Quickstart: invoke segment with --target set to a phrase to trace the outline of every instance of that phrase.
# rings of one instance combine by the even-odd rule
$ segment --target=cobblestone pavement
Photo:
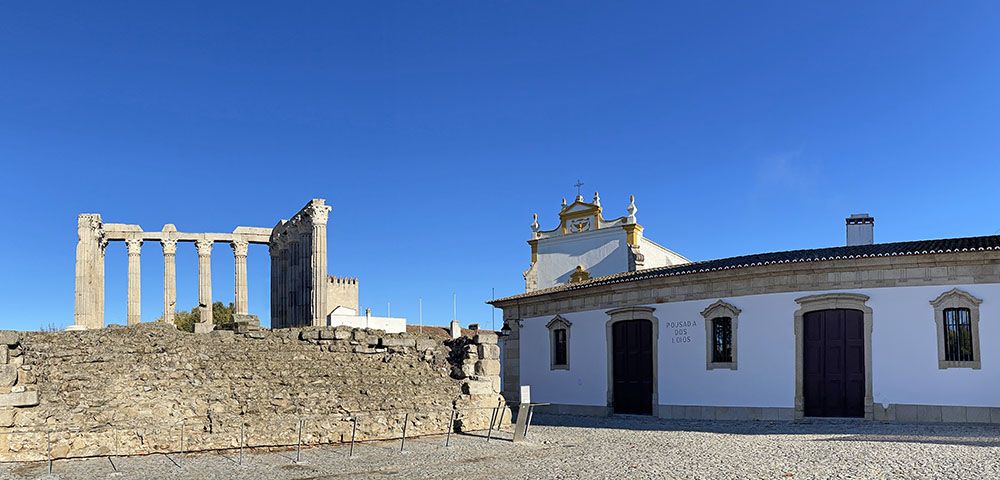
[[[180,479],[243,479],[438,478],[485,479],[508,478],[607,478],[790,479],[847,478],[863,479],[932,478],[1000,479],[1000,425],[896,425],[848,421],[803,423],[666,421],[646,418],[616,417],[605,419],[537,415],[526,444],[511,444],[507,431],[487,444],[484,433],[452,436],[452,446],[445,449],[443,435],[406,440],[406,453],[399,453],[399,441],[357,445],[354,458],[349,458],[347,446],[303,448],[300,463],[294,463],[295,451],[245,452],[242,466],[237,452],[166,455],[57,461],[50,476],[44,463],[0,465],[0,478],[101,479],[105,478]]]

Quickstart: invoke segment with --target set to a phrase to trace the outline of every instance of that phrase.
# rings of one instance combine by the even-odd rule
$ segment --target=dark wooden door
[[[848,309],[833,309],[806,313],[803,319],[803,379],[804,415],[810,417],[864,417],[865,375],[864,328],[863,311]]]
[[[613,337],[612,341],[613,349],[612,355],[613,369],[613,404],[615,413],[636,414],[652,414],[653,384],[652,325],[649,320],[629,320],[614,323],[612,330]]]

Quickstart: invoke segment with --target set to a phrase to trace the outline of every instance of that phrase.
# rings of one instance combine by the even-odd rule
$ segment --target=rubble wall
[[[166,324],[149,324],[74,332],[0,332],[0,392],[0,418],[0,461],[22,461],[108,455],[130,455],[262,446],[295,445],[300,433],[304,444],[350,442],[355,417],[358,441],[400,437],[406,418],[408,437],[447,432],[454,407],[457,430],[486,429],[499,400],[499,352],[493,332],[450,340],[412,334],[386,334],[380,331],[322,328],[258,330],[241,333],[223,330],[201,335],[181,332]]]

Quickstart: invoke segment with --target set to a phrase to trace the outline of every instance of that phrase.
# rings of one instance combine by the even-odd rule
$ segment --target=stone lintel
[[[200,233],[178,232],[166,232],[158,231],[154,232],[136,231],[111,231],[105,230],[105,239],[111,241],[123,241],[129,238],[137,237],[145,241],[153,241],[174,240],[180,242],[192,242],[202,239],[223,243],[232,243],[237,237],[253,244],[268,244],[270,240],[270,230],[251,227],[238,227],[234,233]]]
[[[0,394],[0,407],[28,407],[37,406],[39,403],[38,391],[26,391],[24,392],[18,392],[14,393]]]

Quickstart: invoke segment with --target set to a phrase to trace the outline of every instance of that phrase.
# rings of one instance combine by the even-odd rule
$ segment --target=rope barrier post
[[[240,441],[239,448],[239,460],[238,464],[242,466],[243,464],[243,452],[245,441],[245,421],[241,425]]]
[[[46,433],[47,448],[48,464],[48,474],[52,474],[53,468],[52,449],[51,442],[50,438],[51,430],[47,430]]]
[[[502,423],[505,413],[506,408],[500,407],[500,411],[499,418],[497,424],[497,429],[499,432],[502,425]],[[487,442],[490,441],[488,437]]]
[[[298,438],[297,443],[295,463],[300,463],[300,458],[301,448],[302,436],[303,420],[299,418],[298,423]]]
[[[446,442],[445,446],[448,447],[450,446],[450,439],[452,432],[454,429],[455,418],[457,410],[453,407],[448,425],[448,429],[446,438]]]
[[[526,422],[524,429],[524,436],[526,439],[528,431],[530,427],[533,415],[533,411],[534,405],[529,404],[528,407],[528,414]]]
[[[354,449],[355,441],[357,426],[357,417],[356,414],[353,418],[352,434],[349,455],[349,457],[353,457],[353,453]]]
[[[400,453],[403,453],[404,451],[406,435],[406,429],[407,429],[409,413],[406,413],[404,417],[404,421],[402,435],[400,450]]]

